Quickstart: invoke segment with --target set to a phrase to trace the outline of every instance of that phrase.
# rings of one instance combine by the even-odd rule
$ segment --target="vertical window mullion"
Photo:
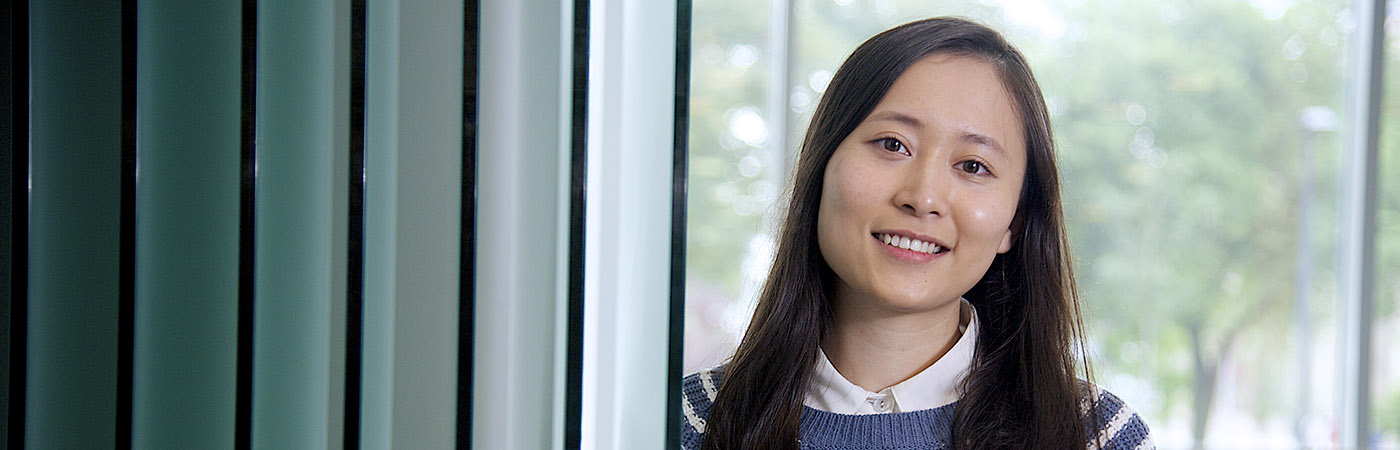
[[[567,306],[568,325],[566,343],[565,416],[564,449],[579,449],[582,444],[583,355],[585,300],[585,255],[587,163],[587,120],[590,30],[590,0],[575,0],[573,9],[572,52],[572,109],[570,129],[570,151],[569,246]]]
[[[29,9],[27,0],[17,0],[10,5],[9,25],[11,52],[11,102],[12,126],[10,134],[13,140],[11,147],[12,168],[11,191],[11,247],[9,325],[9,411],[7,440],[10,448],[23,448],[25,440],[28,302],[29,194],[30,171],[29,138]]]
[[[1355,9],[1360,12],[1350,70],[1355,77],[1347,92],[1354,124],[1349,133],[1349,149],[1344,188],[1342,246],[1342,343],[1341,355],[1343,371],[1340,416],[1341,448],[1364,448],[1368,446],[1371,425],[1369,400],[1370,389],[1371,343],[1375,241],[1375,214],[1377,207],[1377,180],[1378,142],[1386,2],[1381,0],[1359,0]]]
[[[350,92],[349,147],[347,244],[345,357],[344,446],[345,450],[358,450],[361,444],[362,356],[363,344],[364,262],[365,112],[366,2],[362,0],[351,0]]]
[[[243,450],[251,448],[252,428],[254,320],[256,245],[256,166],[257,160],[256,137],[257,9],[257,0],[243,0],[242,7],[240,162],[240,199],[238,283],[237,364],[235,434],[235,449]]]
[[[683,376],[686,256],[687,207],[689,171],[689,101],[692,7],[691,0],[678,0],[676,13],[675,70],[675,94],[673,136],[673,160],[671,204],[670,296],[668,338],[669,342],[666,391],[667,398],[665,442],[668,449],[681,447],[681,381]]]
[[[122,47],[121,128],[121,187],[118,306],[118,351],[116,427],[115,449],[128,449],[132,448],[132,403],[135,313],[136,226],[135,222],[136,212],[136,105],[137,83],[136,0],[122,0]]]
[[[476,125],[479,28],[479,0],[464,0],[463,33],[462,166],[460,244],[458,349],[457,417],[456,426],[456,448],[460,450],[471,449],[472,400],[475,318],[475,299],[476,170]]]

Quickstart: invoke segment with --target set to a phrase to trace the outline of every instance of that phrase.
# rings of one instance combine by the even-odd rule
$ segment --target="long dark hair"
[[[832,326],[831,294],[835,276],[818,249],[816,224],[826,165],[840,142],[858,126],[908,67],[929,55],[948,54],[978,58],[995,66],[1020,115],[1027,146],[1027,169],[1013,225],[1016,240],[1011,251],[996,256],[986,275],[964,296],[979,310],[979,335],[972,365],[962,386],[952,431],[955,449],[1086,448],[1087,429],[1080,402],[1086,400],[1076,370],[1081,362],[1088,378],[1088,358],[1075,356],[1075,345],[1082,341],[1082,327],[1061,208],[1053,139],[1046,104],[1024,57],[997,32],[971,21],[954,18],[934,18],[905,24],[877,35],[859,46],[833,76],[815,112],[802,146],[773,265],[744,338],[723,372],[723,380],[707,418],[703,450],[796,449],[802,406],[820,345]]]

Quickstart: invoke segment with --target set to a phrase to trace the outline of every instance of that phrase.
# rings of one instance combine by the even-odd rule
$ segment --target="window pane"
[[[765,101],[770,91],[769,78],[776,62],[770,40],[770,9],[760,2],[724,0],[697,2],[693,5],[689,154],[686,304],[684,371],[688,373],[715,365],[732,353],[748,319],[744,309],[762,279],[767,261],[762,250],[768,242],[764,219],[781,188],[782,167],[771,158],[782,153],[772,148],[773,133],[782,133],[782,127],[771,124],[772,113]]]
[[[1260,2],[1103,2],[1059,9],[1068,24],[1066,33],[1038,55],[1061,146],[1066,205],[1099,382],[1134,404],[1153,427],[1162,448],[1320,447],[1335,441],[1337,291],[1335,280],[1341,141],[1343,72],[1351,16],[1341,2],[1316,2],[1276,7]]]
[[[771,234],[793,152],[830,75],[857,44],[875,33],[909,20],[938,15],[970,16],[1003,32],[1030,58],[1051,110],[1056,134],[1064,200],[1096,382],[1126,399],[1147,421],[1160,448],[1228,448],[1327,447],[1337,442],[1336,401],[1342,381],[1337,370],[1339,181],[1345,178],[1342,131],[1352,125],[1343,105],[1347,48],[1356,24],[1347,1],[1252,1],[1058,0],[947,2],[912,0],[793,0],[783,86],[765,85],[774,49],[765,48],[768,20],[734,0],[718,0],[696,4],[692,104],[690,229],[686,358],[687,372],[725,359],[742,332],[771,258]],[[1400,361],[1380,343],[1400,340],[1396,310],[1400,256],[1400,195],[1390,194],[1378,219],[1378,279],[1376,338],[1376,414],[1392,446],[1400,424]],[[750,124],[773,115],[763,102],[769,89],[781,89],[787,108],[783,124],[760,121],[764,138],[783,132],[786,145],[779,150],[748,139],[759,135]],[[742,69],[733,57],[742,43],[758,48],[756,62]],[[1383,152],[1382,181],[1400,176],[1400,164],[1387,160]],[[1394,129],[1400,121],[1392,107],[1383,123]]]

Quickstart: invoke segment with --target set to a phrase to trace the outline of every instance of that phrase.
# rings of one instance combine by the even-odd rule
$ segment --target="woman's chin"
[[[960,301],[960,297],[934,299],[926,295],[917,295],[906,293],[894,295],[884,295],[879,298],[879,306],[895,314],[921,314],[941,310],[951,306],[955,308]]]

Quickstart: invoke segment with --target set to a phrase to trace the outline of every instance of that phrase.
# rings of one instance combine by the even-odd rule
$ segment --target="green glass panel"
[[[253,401],[253,443],[256,448],[326,448],[328,379],[331,273],[344,267],[331,268],[331,197],[333,98],[333,4],[330,0],[260,3],[258,12],[257,126],[256,265]]]
[[[138,75],[137,112],[138,151],[136,300],[133,405],[133,447],[142,449],[231,448],[234,444],[238,277],[241,33],[241,5],[236,2],[190,2],[174,0],[141,0],[137,6]]]
[[[398,86],[398,0],[367,3],[366,21],[365,163],[363,324],[361,418],[346,417],[346,421],[359,420],[361,428],[361,447],[367,450],[387,450],[391,448],[392,424],[395,273],[394,268],[397,182]]]
[[[30,18],[31,135],[30,286],[25,439],[30,448],[112,448],[116,415],[117,325],[121,159],[121,77],[121,16],[118,2],[53,1],[33,3]]]
[[[475,309],[473,379],[473,445],[479,448],[546,448],[562,446],[564,362],[566,326],[566,299],[569,183],[569,126],[572,116],[585,110],[585,104],[570,110],[572,27],[563,25],[572,15],[572,7],[554,2],[533,0],[517,2],[485,2],[481,9],[479,37],[477,168],[476,240]],[[617,123],[615,111],[606,111],[592,124]],[[605,264],[610,255],[599,252],[588,256]],[[606,96],[600,88],[587,94]],[[591,12],[611,19],[600,9]],[[609,216],[594,223],[607,223]]]
[[[462,8],[460,4],[428,2],[403,2],[400,6],[399,88],[397,169],[397,217],[395,241],[395,333],[394,337],[393,448],[450,448],[454,443],[457,381],[457,339],[461,172]]]

